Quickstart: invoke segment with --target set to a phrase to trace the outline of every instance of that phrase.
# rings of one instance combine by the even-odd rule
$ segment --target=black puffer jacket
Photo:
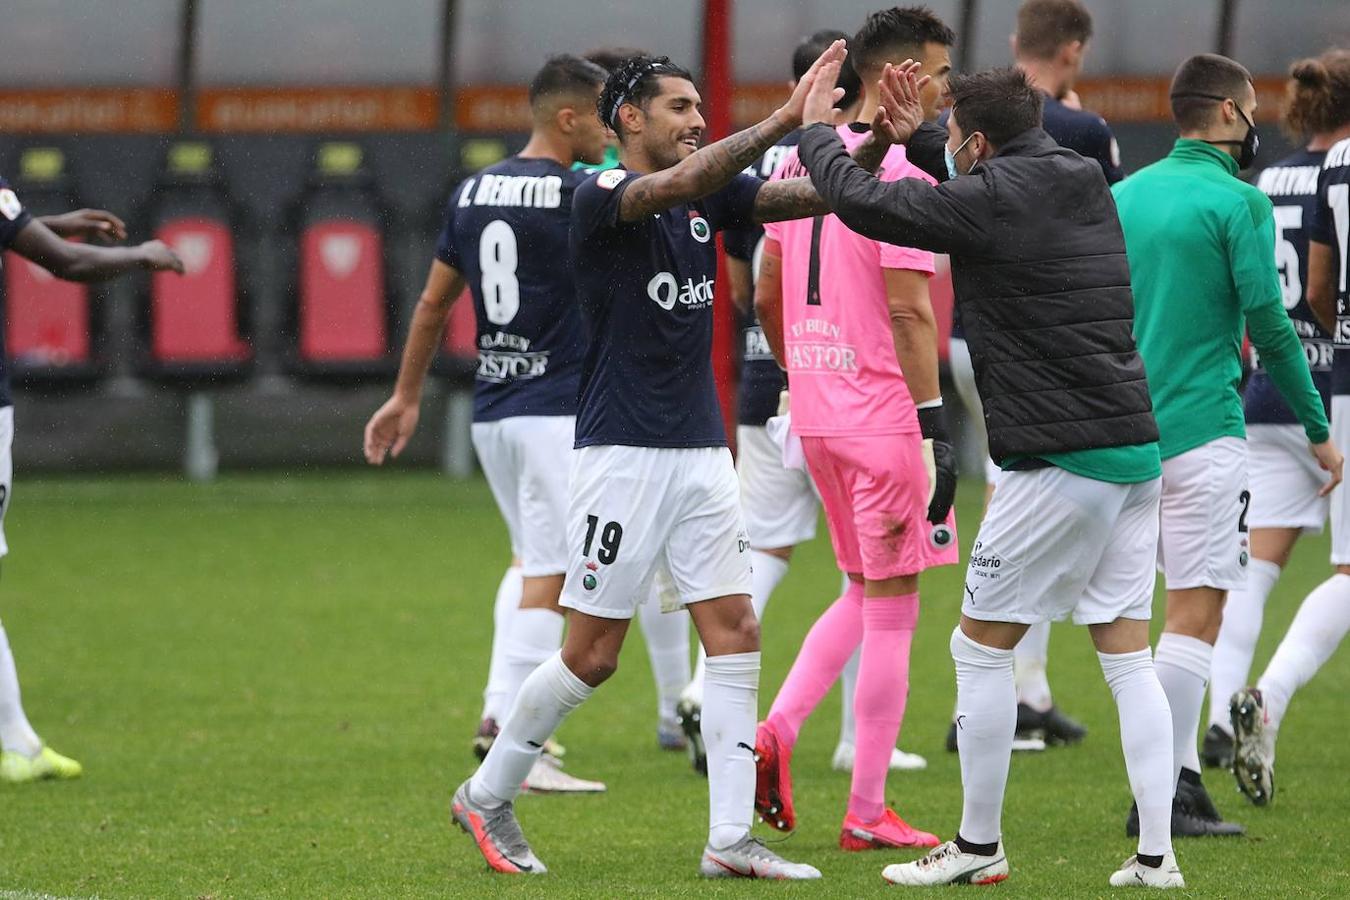
[[[1132,335],[1133,303],[1125,245],[1114,202],[1098,164],[1060,146],[1039,127],[1008,141],[994,158],[978,165],[972,173],[934,187],[916,178],[882,182],[856,165],[831,127],[815,125],[804,132],[799,151],[817,189],[849,228],[876,240],[951,254],[954,294],[964,324],[994,460],[1151,442],[1158,439],[1144,368]],[[945,129],[925,124],[906,146],[911,161],[940,179],[945,178]]]

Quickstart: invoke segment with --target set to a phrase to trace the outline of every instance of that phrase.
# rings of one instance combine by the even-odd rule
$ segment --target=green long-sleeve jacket
[[[1146,367],[1164,460],[1224,436],[1245,437],[1244,417],[1239,391],[1244,325],[1276,386],[1289,403],[1312,443],[1329,439],[1328,421],[1299,340],[1284,309],[1274,254],[1274,226],[1271,201],[1261,191],[1237,178],[1237,164],[1230,155],[1200,140],[1179,139],[1168,156],[1112,187],[1125,237],[1134,298],[1136,339]]]

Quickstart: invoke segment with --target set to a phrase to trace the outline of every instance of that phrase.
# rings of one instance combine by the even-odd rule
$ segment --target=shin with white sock
[[[529,675],[521,686],[497,737],[482,764],[472,777],[469,788],[474,801],[489,806],[513,801],[542,750],[542,746],[570,713],[588,699],[594,690],[566,667],[559,652],[555,652]]]
[[[42,750],[41,740],[28,722],[22,706],[17,671],[4,628],[0,624],[0,749],[33,758]]]
[[[754,751],[757,713],[757,696],[761,655],[758,651],[708,657],[700,731],[706,751],[710,807],[709,845],[716,849],[728,847],[740,840],[749,832],[752,822],[756,774]]]
[[[1224,607],[1223,620],[1213,651],[1209,697],[1209,725],[1216,725],[1231,735],[1228,705],[1233,693],[1246,686],[1262,625],[1266,600],[1280,577],[1281,569],[1275,563],[1253,558],[1248,568],[1248,582],[1245,588],[1230,591]]]
[[[1272,727],[1277,728],[1295,692],[1312,678],[1334,652],[1350,630],[1350,575],[1336,574],[1316,588],[1305,598],[1287,632],[1258,684],[1264,696],[1267,716]]]
[[[654,595],[638,607],[638,620],[647,648],[652,672],[658,695],[658,718],[667,722],[674,720],[681,693],[691,680],[690,655],[690,619],[686,610],[662,613],[659,598]]]
[[[1018,702],[1023,703],[1040,712],[1044,712],[1054,705],[1047,674],[1050,623],[1047,621],[1031,625],[1014,649],[1014,676]]]
[[[561,645],[564,627],[564,619],[561,613],[552,609],[540,608],[523,608],[516,611],[512,618],[511,632],[504,651],[507,710],[513,704],[516,694],[527,677],[541,664],[558,651]]]
[[[1013,652],[982,645],[965,636],[959,626],[952,633],[950,648],[956,667],[958,740],[963,786],[963,813],[959,834],[966,841],[977,844],[999,842],[1001,833],[1001,812],[1006,786],[1016,722],[1016,694],[1013,671]]]
[[[1166,696],[1156,674],[1152,657],[1146,648],[1131,653],[1115,654],[1097,653],[1108,686],[1117,705],[1122,745],[1128,777],[1139,815],[1139,853],[1145,855],[1162,855],[1171,851],[1170,821],[1174,788],[1171,715]]]
[[[1173,730],[1174,786],[1182,767],[1195,772],[1200,772],[1197,744],[1197,736],[1213,654],[1213,646],[1198,638],[1165,631],[1160,637],[1155,652],[1155,671],[1165,693],[1172,716]]]
[[[519,606],[523,591],[523,578],[519,565],[513,565],[507,569],[500,583],[495,597],[493,611],[493,631],[488,678],[484,693],[484,704],[481,718],[501,719],[509,710],[508,688],[505,655],[510,636],[511,620]]]

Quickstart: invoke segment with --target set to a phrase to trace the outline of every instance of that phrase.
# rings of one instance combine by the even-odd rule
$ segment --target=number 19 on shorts
[[[601,526],[599,516],[587,515],[587,529],[582,553],[583,557],[590,558],[598,533],[599,543],[595,556],[598,562],[604,565],[612,565],[617,559],[623,536],[623,527],[613,520]]]

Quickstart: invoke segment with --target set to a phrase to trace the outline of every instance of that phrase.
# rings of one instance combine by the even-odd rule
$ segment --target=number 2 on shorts
[[[590,557],[597,530],[600,530],[600,546],[596,554],[597,561],[605,565],[612,565],[617,558],[623,535],[623,529],[619,523],[612,521],[605,524],[602,530],[599,526],[599,517],[592,515],[587,515],[587,531],[583,548],[583,556]]]
[[[1240,494],[1239,501],[1242,505],[1242,510],[1239,516],[1238,525],[1238,533],[1246,533],[1249,531],[1247,521],[1251,497],[1251,493],[1247,490],[1243,490]]]

